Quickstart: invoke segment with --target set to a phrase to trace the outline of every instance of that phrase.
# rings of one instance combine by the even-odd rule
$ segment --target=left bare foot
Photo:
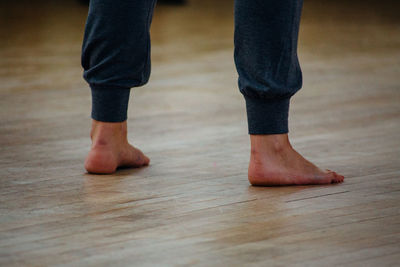
[[[129,144],[127,138],[127,123],[126,121],[119,123],[110,123],[93,120],[92,125],[91,137],[92,139],[92,147],[85,161],[85,168],[89,173],[102,174],[107,174],[114,173],[118,167],[139,167],[148,165],[150,161],[148,157],[146,156],[138,149]]]

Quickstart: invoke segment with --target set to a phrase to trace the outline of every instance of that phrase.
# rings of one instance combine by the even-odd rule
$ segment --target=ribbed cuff
[[[107,86],[90,85],[91,89],[92,97],[92,110],[91,117],[95,120],[105,122],[124,122],[127,118],[127,114],[130,92],[130,88]]]
[[[248,123],[248,128],[249,134],[279,134],[288,133],[288,122],[289,108],[290,98],[278,99],[266,99],[252,98],[247,96],[243,96],[245,97],[247,113]]]

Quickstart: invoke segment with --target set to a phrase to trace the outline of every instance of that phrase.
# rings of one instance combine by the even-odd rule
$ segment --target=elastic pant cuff
[[[92,110],[91,117],[95,120],[105,122],[124,122],[127,118],[127,114],[130,92],[130,88],[107,86],[90,85],[91,89],[92,97]]]
[[[264,134],[279,134],[288,133],[288,122],[289,108],[290,98],[278,99],[265,99],[253,98],[246,96],[245,97],[248,122],[248,128],[249,134],[261,135]]]

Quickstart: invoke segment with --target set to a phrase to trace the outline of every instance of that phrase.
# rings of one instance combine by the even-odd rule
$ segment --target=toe
[[[143,166],[145,166],[149,165],[150,161],[150,159],[145,155],[143,155]]]
[[[343,176],[338,174],[335,172],[333,172],[335,177],[334,180],[335,183],[339,183],[343,182],[344,178]]]
[[[336,178],[338,183],[340,183],[344,181],[344,176],[339,174],[335,172]]]
[[[328,184],[333,183],[334,177],[332,173],[326,173],[320,176],[319,174],[315,179],[309,184]]]
[[[336,177],[335,172],[329,170],[326,174],[326,178],[328,181],[328,183],[336,183],[336,179],[337,181]]]
[[[145,166],[149,165],[150,160],[141,150],[137,149],[136,148],[137,157],[136,164],[140,166]]]
[[[340,175],[333,171],[329,169],[326,169],[327,174],[330,178],[330,182],[333,183],[339,183],[343,182],[344,178],[342,175]]]
[[[150,159],[140,150],[136,148],[132,151],[134,155],[132,158],[133,160],[132,165],[139,167],[144,166],[145,166],[149,165]]]

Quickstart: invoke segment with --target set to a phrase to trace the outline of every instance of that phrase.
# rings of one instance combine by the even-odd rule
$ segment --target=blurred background
[[[0,75],[2,91],[25,87],[24,82],[29,82],[29,86],[47,86],[46,82],[55,80],[60,87],[64,82],[80,84],[79,54],[88,4],[86,0],[38,0],[34,1],[24,0],[0,0]],[[306,0],[304,5],[300,38],[300,57],[314,57],[345,58],[349,53],[373,57],[375,53],[388,52],[399,49],[400,2],[393,0],[346,1],[342,0]],[[212,1],[208,0],[160,0],[154,16],[152,31],[153,45],[153,58],[156,63],[170,56],[175,58],[190,57],[194,45],[199,53],[232,48],[233,20],[233,0]],[[166,48],[170,52],[162,53]]]
[[[63,82],[80,84],[79,54],[87,10],[87,0],[0,0],[0,75],[2,91],[24,87],[24,82],[29,82],[29,86],[45,86],[48,81],[56,81],[59,87]],[[314,57],[345,58],[349,54],[364,55],[368,57],[399,49],[400,2],[395,0],[369,0],[365,1],[327,0],[306,0],[304,4],[299,47],[301,57]],[[170,56],[175,58],[190,57],[194,45],[199,53],[232,48],[233,20],[233,0],[221,0],[217,1],[205,0],[160,0],[156,9],[152,27],[153,49],[153,61],[158,62]],[[166,48],[170,52],[162,53]]]

